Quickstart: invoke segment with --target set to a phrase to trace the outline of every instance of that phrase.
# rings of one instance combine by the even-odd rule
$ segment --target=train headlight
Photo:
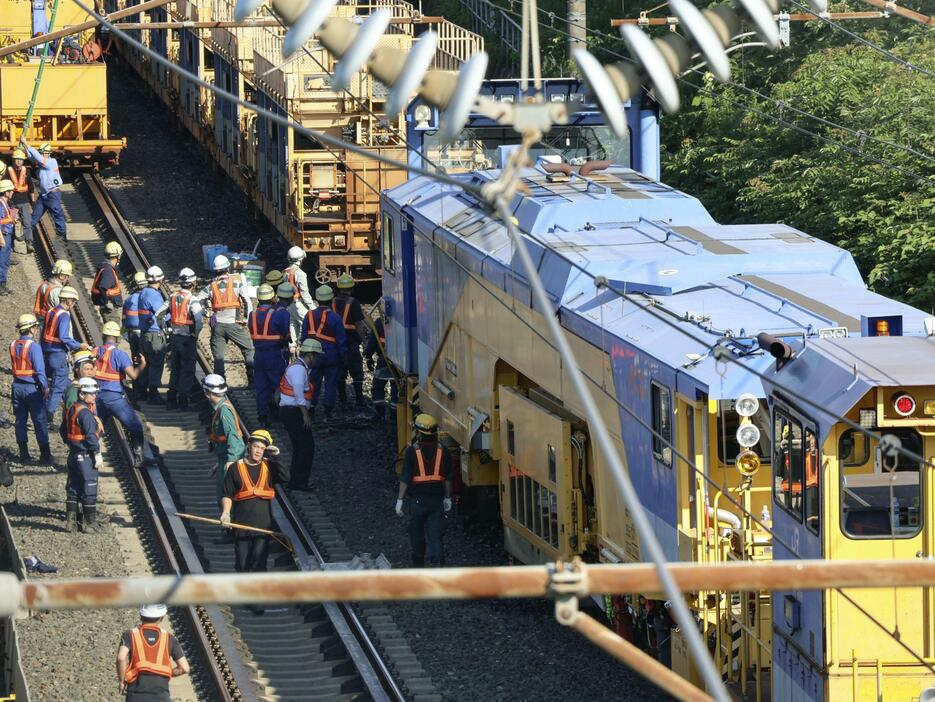
[[[737,455],[736,462],[736,466],[743,477],[752,477],[759,470],[761,462],[759,456],[754,452],[750,450],[746,450]]]
[[[916,402],[912,396],[907,393],[898,393],[893,399],[893,406],[896,413],[903,417],[907,417],[913,414],[916,409]]]
[[[735,404],[735,409],[740,416],[745,417],[750,417],[755,415],[759,408],[759,399],[753,395],[748,393],[743,393],[737,400]]]
[[[739,445],[744,448],[749,448],[757,444],[760,439],[760,431],[758,427],[751,423],[746,423],[739,426],[736,433],[736,438]]]

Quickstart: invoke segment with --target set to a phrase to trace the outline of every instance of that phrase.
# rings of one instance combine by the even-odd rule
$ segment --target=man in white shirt
[[[280,417],[289,435],[292,448],[292,458],[289,488],[303,491],[312,489],[309,483],[314,456],[314,438],[312,430],[312,416],[309,409],[313,391],[310,372],[319,361],[322,353],[322,346],[318,340],[309,338],[304,341],[298,351],[298,357],[287,366],[279,386],[280,402]]]

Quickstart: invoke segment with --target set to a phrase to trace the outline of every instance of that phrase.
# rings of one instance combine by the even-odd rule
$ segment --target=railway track
[[[208,700],[427,700],[440,699],[403,643],[402,635],[377,607],[360,616],[351,606],[328,603],[323,605],[283,606],[258,615],[243,607],[190,607],[174,613],[173,623],[184,631],[183,646],[205,667],[199,674]],[[183,413],[144,403],[139,408],[149,442],[141,469],[132,469],[132,452],[122,429],[112,421],[108,427],[108,460],[120,462],[120,471],[139,498],[138,523],[146,523],[170,573],[233,572],[233,549],[217,527],[181,521],[177,511],[215,518],[218,514],[212,470],[216,461],[206,449],[207,402],[195,411]],[[69,258],[76,268],[72,283],[79,291],[76,328],[82,339],[93,345],[101,341],[99,312],[90,305],[89,287],[106,240],[116,240],[123,246],[125,271],[145,270],[152,264],[97,174],[83,174],[65,188],[64,199],[72,220],[94,223],[94,236],[70,236],[67,244],[42,228],[36,247],[41,266],[48,268],[55,258]],[[292,554],[274,542],[269,565],[274,570],[317,569],[340,548],[340,539],[313,497],[297,504],[279,487],[272,511],[279,531],[287,535],[296,552]],[[234,390],[231,395],[243,419],[251,420],[252,393]],[[212,367],[204,349],[200,347],[197,372],[201,378]],[[399,685],[391,668],[405,681]],[[312,534],[321,534],[319,545]]]

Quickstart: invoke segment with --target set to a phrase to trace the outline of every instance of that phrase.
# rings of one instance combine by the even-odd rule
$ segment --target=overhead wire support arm
[[[859,0],[862,2],[881,9],[887,13],[891,13],[929,27],[935,27],[935,17],[920,13],[901,6],[890,0]]]

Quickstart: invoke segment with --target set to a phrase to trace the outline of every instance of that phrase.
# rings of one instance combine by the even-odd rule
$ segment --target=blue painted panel
[[[224,154],[237,161],[238,153],[237,147],[239,123],[239,106],[232,102],[225,100],[216,100],[215,105],[214,134],[216,142]],[[240,87],[239,72],[236,68],[218,54],[214,56],[214,84],[229,93],[239,94]]]
[[[817,669],[803,656],[779,636],[773,634],[774,645],[771,698],[772,702],[825,702],[823,678],[821,672]]]
[[[257,118],[258,142],[258,182],[261,195],[281,213],[286,213],[286,185],[288,136],[286,129],[259,114]],[[275,100],[261,91],[256,91],[255,98],[258,105],[276,114],[284,116],[286,112]]]

